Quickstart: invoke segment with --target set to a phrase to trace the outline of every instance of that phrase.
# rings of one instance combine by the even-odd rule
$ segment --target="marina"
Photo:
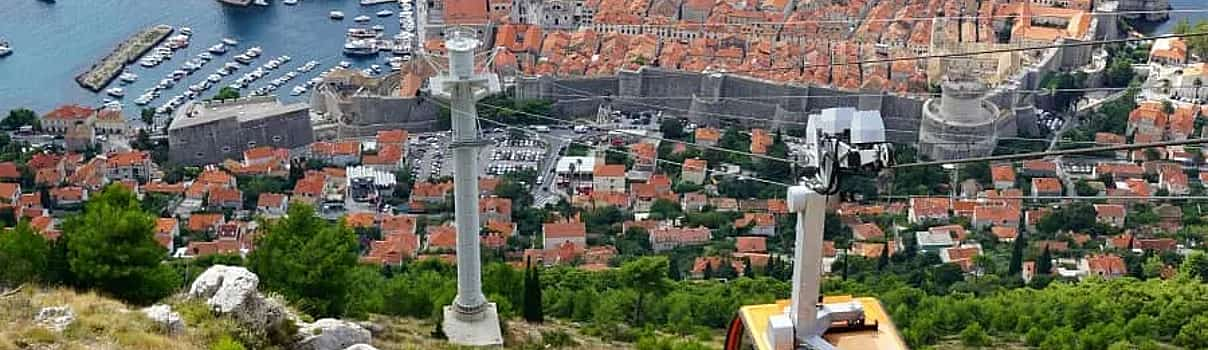
[[[286,54],[294,59],[288,67],[311,61],[321,62],[323,67],[302,74],[276,92],[286,103],[305,101],[310,94],[289,95],[293,86],[307,82],[342,60],[358,71],[373,64],[386,65],[384,56],[343,56],[342,49],[353,16],[370,15],[372,21],[360,26],[385,25],[384,39],[397,35],[397,18],[374,16],[381,9],[399,10],[396,2],[373,6],[362,6],[356,1],[326,2],[301,0],[296,6],[283,6],[279,0],[266,7],[243,7],[227,6],[215,1],[168,2],[156,0],[91,0],[87,2],[59,2],[52,6],[32,1],[9,4],[5,14],[16,14],[0,24],[0,39],[10,41],[13,53],[0,59],[0,114],[12,108],[25,107],[43,113],[67,102],[99,107],[107,98],[125,104],[126,109],[157,108],[175,96],[185,94],[189,86],[204,81],[227,63],[243,66],[200,95],[205,99],[272,58]],[[191,27],[192,33],[188,47],[175,50],[170,58],[152,67],[141,66],[138,61],[152,51],[138,57],[117,75],[129,71],[140,77],[129,84],[116,78],[94,91],[82,88],[74,81],[75,77],[89,68],[93,61],[110,53],[116,45],[144,28],[161,23],[177,27]],[[247,48],[262,47],[265,56],[247,66],[231,61]],[[281,73],[274,73],[240,92],[245,96]],[[105,89],[121,86],[126,98],[118,100],[105,93]],[[335,21],[327,18],[332,10],[344,12],[349,20]],[[227,48],[226,54],[213,54],[208,49],[220,42]],[[186,71],[203,60],[203,53],[209,55],[210,61],[194,72]],[[64,43],[72,43],[72,55],[61,54]],[[135,124],[140,113],[124,113]]]
[[[157,25],[138,32],[120,44],[108,55],[103,58],[86,72],[76,77],[76,81],[83,87],[92,91],[100,91],[122,72],[128,64],[133,62],[166,38],[172,33],[173,27],[166,25]]]

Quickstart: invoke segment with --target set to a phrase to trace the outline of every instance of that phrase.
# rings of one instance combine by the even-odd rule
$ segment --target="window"
[[[227,153],[231,151],[231,147],[229,146],[223,146],[222,148],[222,152]]]
[[[247,146],[248,148],[252,148],[256,147],[257,144],[256,141],[248,141]]]
[[[282,141],[282,137],[279,135],[274,135],[276,136],[272,136],[272,141],[275,142],[280,142]]]
[[[198,152],[195,154],[196,158],[204,158],[204,153],[202,152]]]

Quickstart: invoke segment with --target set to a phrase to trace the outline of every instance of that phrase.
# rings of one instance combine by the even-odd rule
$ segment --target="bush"
[[[959,334],[962,344],[969,347],[982,347],[990,345],[991,341],[990,337],[986,333],[985,331],[977,321],[968,326]]]
[[[239,342],[235,340],[229,336],[223,336],[213,343],[210,348],[212,350],[245,350],[245,347]]]

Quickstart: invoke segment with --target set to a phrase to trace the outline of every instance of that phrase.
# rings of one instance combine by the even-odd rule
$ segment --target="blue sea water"
[[[106,54],[121,41],[143,28],[156,24],[192,27],[194,34],[191,46],[157,67],[148,69],[135,65],[130,69],[141,77],[139,81],[127,87],[127,103],[188,60],[225,36],[240,40],[239,50],[260,45],[265,55],[254,64],[261,64],[271,57],[289,55],[294,59],[284,67],[290,70],[310,60],[320,60],[321,68],[295,79],[276,93],[286,100],[301,99],[288,96],[289,89],[345,59],[360,67],[383,63],[386,55],[378,58],[357,60],[343,57],[341,53],[344,30],[353,25],[352,18],[364,14],[373,18],[372,23],[385,25],[389,37],[399,31],[397,16],[379,18],[373,14],[384,8],[398,12],[395,4],[360,6],[356,0],[302,0],[297,6],[285,6],[274,0],[272,6],[240,8],[224,6],[214,0],[62,0],[52,3],[35,0],[0,0],[0,37],[11,42],[17,53],[0,60],[0,114],[22,106],[42,113],[64,103],[98,104],[106,96],[80,88],[72,79]],[[206,65],[151,104],[157,105],[213,72],[223,62],[228,61],[239,51],[233,51]],[[1177,13],[1167,22],[1155,28],[1158,33],[1168,32],[1176,21],[1183,18],[1208,18],[1206,13]],[[1206,7],[1203,0],[1170,0],[1175,9]],[[347,15],[344,21],[329,20],[328,13],[332,10],[341,10]],[[279,70],[252,85],[257,87],[283,74],[287,70]],[[245,68],[223,81],[223,86],[249,69]],[[213,95],[217,87],[207,92]]]
[[[385,25],[387,38],[399,32],[398,16],[378,17],[373,14],[383,9],[398,10],[397,4],[390,3],[372,6],[360,6],[357,0],[301,0],[298,5],[286,6],[274,0],[271,6],[229,7],[212,0],[62,0],[52,3],[35,0],[0,0],[0,38],[8,40],[15,50],[14,54],[0,59],[0,113],[6,114],[9,109],[24,107],[43,113],[65,103],[99,105],[105,93],[94,93],[77,85],[74,78],[112,50],[117,44],[143,28],[157,24],[190,27],[194,33],[190,46],[176,53],[172,59],[150,69],[133,64],[128,68],[141,77],[137,82],[126,87],[128,108],[134,106],[132,102],[143,90],[153,86],[166,75],[227,36],[241,41],[236,48],[212,61],[155,100],[150,106],[156,106],[185,91],[188,85],[201,81],[244,49],[261,46],[265,53],[252,64],[258,66],[277,56],[286,55],[293,57],[289,63],[254,83],[254,89],[314,59],[321,62],[320,68],[294,79],[275,93],[284,99],[293,100],[305,98],[288,96],[289,90],[343,60],[351,61],[358,67],[384,63],[389,54],[358,60],[342,56],[341,52],[346,28],[354,26],[352,18],[363,14],[372,17],[371,24]],[[252,69],[245,67],[206,92],[207,97]],[[341,10],[347,15],[343,21],[330,20],[328,15],[331,10]],[[110,86],[119,86],[116,79]]]

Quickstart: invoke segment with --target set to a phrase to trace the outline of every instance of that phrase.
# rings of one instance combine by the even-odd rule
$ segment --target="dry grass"
[[[105,298],[93,293],[79,293],[68,290],[27,288],[25,291],[0,299],[0,350],[35,349],[154,349],[177,350],[205,349],[191,333],[169,338],[160,332],[156,325],[135,308],[114,300]],[[69,305],[76,315],[76,320],[61,333],[54,332],[34,323],[33,319],[42,307]]]

